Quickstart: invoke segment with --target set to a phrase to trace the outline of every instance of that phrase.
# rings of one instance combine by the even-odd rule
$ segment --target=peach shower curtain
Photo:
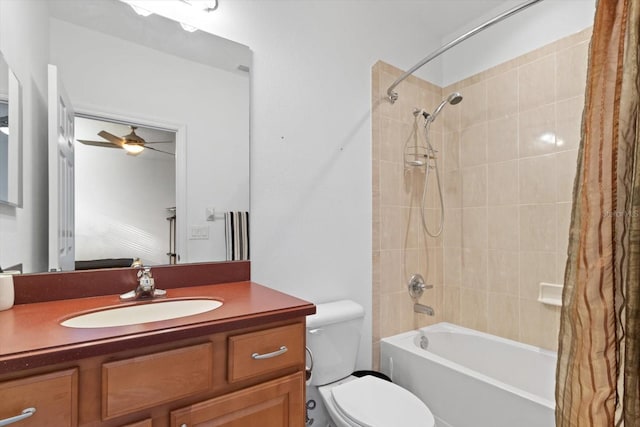
[[[556,389],[556,426],[561,427],[640,426],[640,164],[640,142],[638,132],[639,82],[638,63],[640,8],[640,0],[598,0],[590,50],[581,144],[576,177],[561,321]]]

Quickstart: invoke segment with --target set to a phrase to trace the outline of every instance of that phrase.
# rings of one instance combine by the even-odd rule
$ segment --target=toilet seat
[[[432,427],[436,424],[434,418],[427,406],[409,391],[395,384],[372,376],[365,376],[336,386],[331,389],[331,398],[339,412],[352,424],[364,427],[385,427],[390,426],[423,427]]]

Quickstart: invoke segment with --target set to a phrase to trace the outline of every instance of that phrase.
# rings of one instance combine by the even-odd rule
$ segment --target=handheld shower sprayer
[[[426,166],[423,189],[421,209],[421,220],[424,231],[431,237],[437,237],[442,233],[444,222],[444,205],[436,154],[437,152],[431,144],[429,132],[430,124],[434,122],[436,118],[447,104],[455,105],[461,102],[463,98],[461,94],[457,92],[453,92],[443,100],[431,114],[422,109],[417,108],[413,111],[414,117],[422,116],[425,121],[424,125],[425,131],[425,147],[418,149],[417,146],[413,153],[408,153],[413,157],[407,161],[407,146],[405,143],[405,163],[410,166]],[[435,170],[440,207],[440,220],[436,231],[430,230],[427,226],[427,222],[425,216],[425,207],[427,196],[428,181],[430,176],[431,169]]]
[[[453,92],[446,98],[442,100],[442,101],[430,116],[430,118],[425,118],[432,123],[445,106],[447,104],[455,105],[461,102],[463,98],[461,94],[457,92]]]

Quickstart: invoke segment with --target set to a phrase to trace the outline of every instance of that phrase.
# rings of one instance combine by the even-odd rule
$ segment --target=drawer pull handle
[[[31,417],[36,412],[36,408],[31,407],[23,410],[21,414],[13,417],[7,418],[0,420],[0,427],[9,425],[25,419]]]
[[[279,350],[269,353],[264,354],[254,353],[250,356],[254,359],[259,360],[272,358],[283,354],[287,352],[288,348],[285,346],[281,346]]]

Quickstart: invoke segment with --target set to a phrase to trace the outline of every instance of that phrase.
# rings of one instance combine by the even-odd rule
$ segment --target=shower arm
[[[495,24],[543,0],[530,0],[526,2],[506,11],[475,28],[462,35],[433,52],[407,71],[397,79],[393,83],[387,90],[387,94],[389,99],[392,104],[398,99],[398,93],[394,91],[397,85],[398,85],[417,70],[438,56],[470,37]]]

